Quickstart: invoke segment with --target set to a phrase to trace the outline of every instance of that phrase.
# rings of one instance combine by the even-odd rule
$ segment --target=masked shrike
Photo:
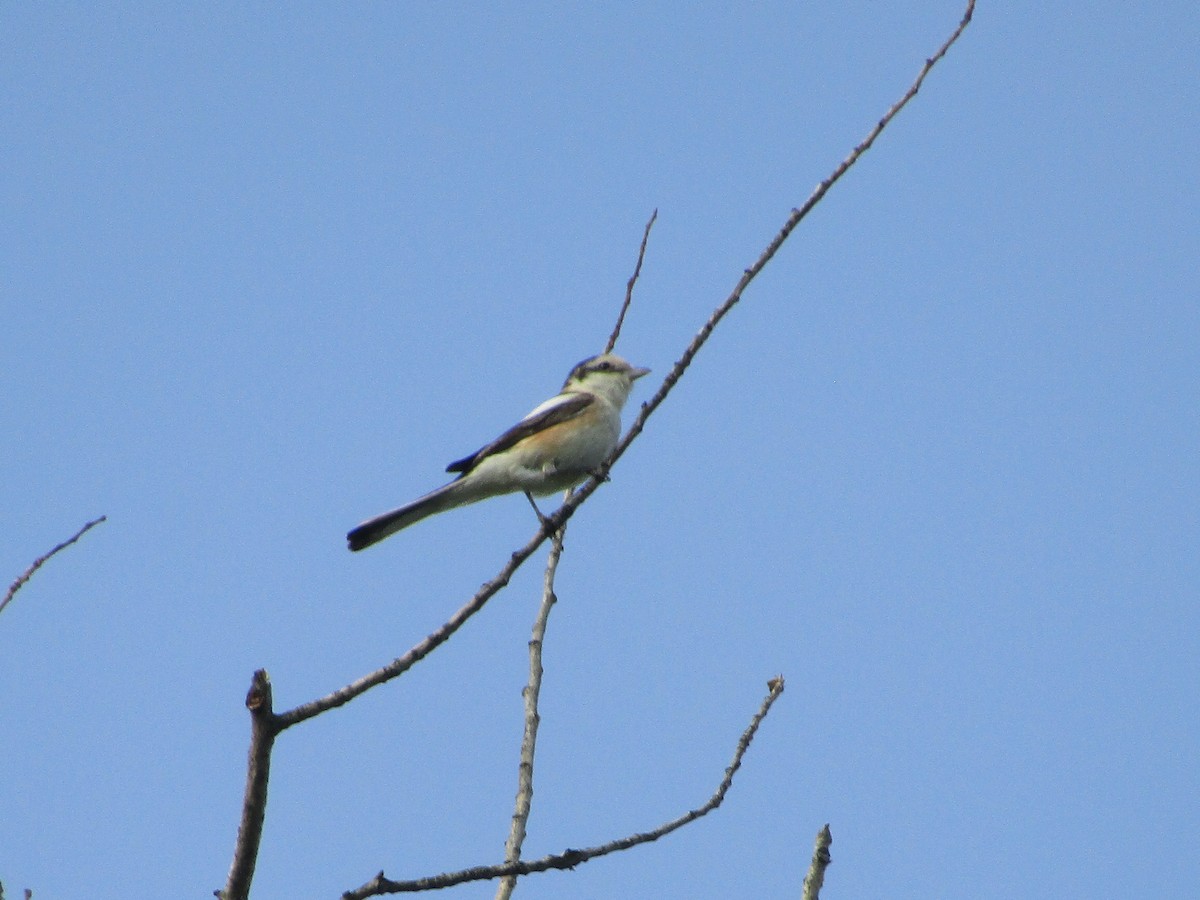
[[[620,435],[620,413],[633,387],[633,382],[649,372],[610,353],[585,360],[573,368],[560,393],[536,407],[514,426],[476,452],[447,466],[447,472],[459,473],[457,479],[412,502],[368,520],[347,533],[349,550],[359,551],[431,515],[498,495],[517,492],[543,496],[575,487],[606,461],[615,448]]]

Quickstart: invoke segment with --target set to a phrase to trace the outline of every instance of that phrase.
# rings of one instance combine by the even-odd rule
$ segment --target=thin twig
[[[488,880],[511,875],[520,876],[556,869],[571,869],[590,860],[656,840],[707,814],[721,805],[761,722],[784,689],[783,677],[776,677],[769,682],[769,691],[750,723],[739,739],[732,760],[716,790],[706,803],[650,831],[635,834],[597,846],[583,849],[571,849],[535,860],[477,867],[409,881],[391,881],[381,872],[369,882],[343,894],[343,900],[356,900],[389,893],[407,893],[446,888],[471,881]]]
[[[56,554],[77,541],[88,531],[95,526],[107,520],[105,515],[88,522],[70,538],[57,545],[48,552],[34,561],[25,572],[12,583],[0,604],[0,613],[8,605],[15,595],[41,566]]]
[[[819,894],[823,884],[825,871],[831,861],[830,848],[832,841],[829,825],[827,823],[817,835],[810,866],[803,883],[802,900],[819,900]]]
[[[544,575],[542,600],[535,620],[529,645],[530,665],[529,680],[523,691],[525,717],[518,772],[518,786],[509,837],[505,849],[505,862],[512,863],[519,861],[531,808],[533,791],[534,762],[540,717],[538,704],[543,673],[542,652],[548,618],[557,599],[554,587],[554,579],[563,548],[564,531],[557,531],[554,535]],[[496,893],[496,900],[509,900],[516,886],[518,876],[510,874],[502,879]]]
[[[233,859],[224,890],[213,892],[221,900],[244,900],[248,897],[257,859],[264,824],[271,757],[274,742],[280,730],[272,709],[272,688],[267,672],[260,669],[254,673],[245,704],[251,715],[252,731],[242,815]]]
[[[657,218],[659,210],[655,209],[646,224],[634,272],[627,283],[626,294],[614,328],[605,346],[604,353],[612,352],[618,338],[627,312],[631,304],[634,287],[640,275],[646,251],[650,231]]]

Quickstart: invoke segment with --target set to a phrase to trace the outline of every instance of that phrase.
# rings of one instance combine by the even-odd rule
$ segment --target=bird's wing
[[[595,401],[594,395],[582,392],[560,394],[537,407],[519,422],[497,438],[474,453],[448,465],[446,471],[466,474],[484,458],[508,449],[521,440],[552,426],[574,418]]]

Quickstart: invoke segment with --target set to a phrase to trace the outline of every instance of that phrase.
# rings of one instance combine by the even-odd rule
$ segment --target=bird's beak
[[[644,376],[651,372],[650,368],[638,367],[634,367],[630,373],[631,380],[635,380]]]

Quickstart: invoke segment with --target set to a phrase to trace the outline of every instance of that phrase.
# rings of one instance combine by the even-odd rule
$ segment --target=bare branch
[[[15,595],[41,566],[57,553],[76,542],[88,531],[95,526],[106,521],[106,516],[102,516],[87,523],[69,539],[57,545],[48,552],[34,561],[25,572],[12,583],[0,604],[0,613],[8,605]]]
[[[254,673],[245,703],[251,715],[252,731],[242,815],[233,859],[224,890],[213,892],[221,900],[244,900],[248,898],[262,835],[266,808],[271,755],[275,739],[281,729],[272,709],[272,689],[267,671],[260,669]]]
[[[525,711],[525,722],[519,762],[518,787],[510,832],[505,851],[505,861],[511,863],[518,862],[526,833],[526,828],[531,809],[533,790],[534,760],[540,717],[538,703],[543,673],[542,662],[542,651],[549,614],[557,599],[554,589],[554,579],[563,548],[563,530],[554,534],[544,576],[542,601],[535,621],[529,646],[530,660],[530,678],[523,692]],[[512,875],[502,878],[496,894],[497,900],[509,900],[516,886],[517,876]]]
[[[657,218],[659,210],[655,209],[645,227],[634,272],[628,281],[624,301],[620,310],[616,324],[605,346],[604,353],[612,352],[618,338],[627,312],[631,304],[633,289],[640,275],[645,255],[650,231]]]
[[[809,869],[803,883],[802,900],[819,900],[819,894],[823,884],[825,870],[831,862],[831,858],[829,850],[832,840],[829,826],[827,823],[817,835],[812,858]]]
[[[769,691],[759,709],[738,741],[733,758],[716,790],[706,803],[650,831],[635,834],[594,847],[582,849],[571,849],[535,860],[477,867],[409,881],[391,881],[381,872],[369,882],[356,889],[343,893],[343,900],[356,900],[391,893],[408,893],[445,888],[472,881],[485,880],[508,876],[520,876],[556,869],[570,869],[596,858],[657,840],[716,809],[723,801],[760,724],[784,689],[784,680],[780,675],[769,682]]]
[[[959,38],[973,16],[976,0],[970,0],[956,30],[927,61],[906,93],[890,107],[869,133],[792,214],[753,264],[746,269],[728,297],[711,314],[653,396],[643,407],[607,462],[553,513],[542,521],[538,532],[448,621],[405,654],[372,673],[321,698],[277,716],[267,713],[261,721],[256,717],[243,822],[250,854],[244,882],[247,891],[265,809],[266,781],[271,745],[279,731],[346,703],[375,686],[399,676],[447,640],[509,582],[516,570],[555,532],[561,530],[577,508],[606,480],[609,470],[643,430],[648,419],[668,395],[721,320],[740,300],[743,292],[768,263],[801,221],[870,147],[897,114],[916,95],[929,72]],[[708,803],[654,830],[586,850],[570,850],[538,860],[480,867],[409,882],[391,882],[381,873],[369,883],[343,896],[350,898],[441,888],[470,881],[522,875],[553,869],[571,868],[590,859],[657,839],[709,812],[721,803],[757,726],[783,688],[782,678],[771,682],[771,692],[744,735],[726,776]],[[627,287],[627,300],[609,343],[615,343],[640,269],[653,215],[644,234],[638,265]],[[244,841],[240,830],[238,849],[229,879],[232,887]],[[225,900],[245,897],[226,888]],[[258,815],[257,825],[245,816],[252,809]]]

